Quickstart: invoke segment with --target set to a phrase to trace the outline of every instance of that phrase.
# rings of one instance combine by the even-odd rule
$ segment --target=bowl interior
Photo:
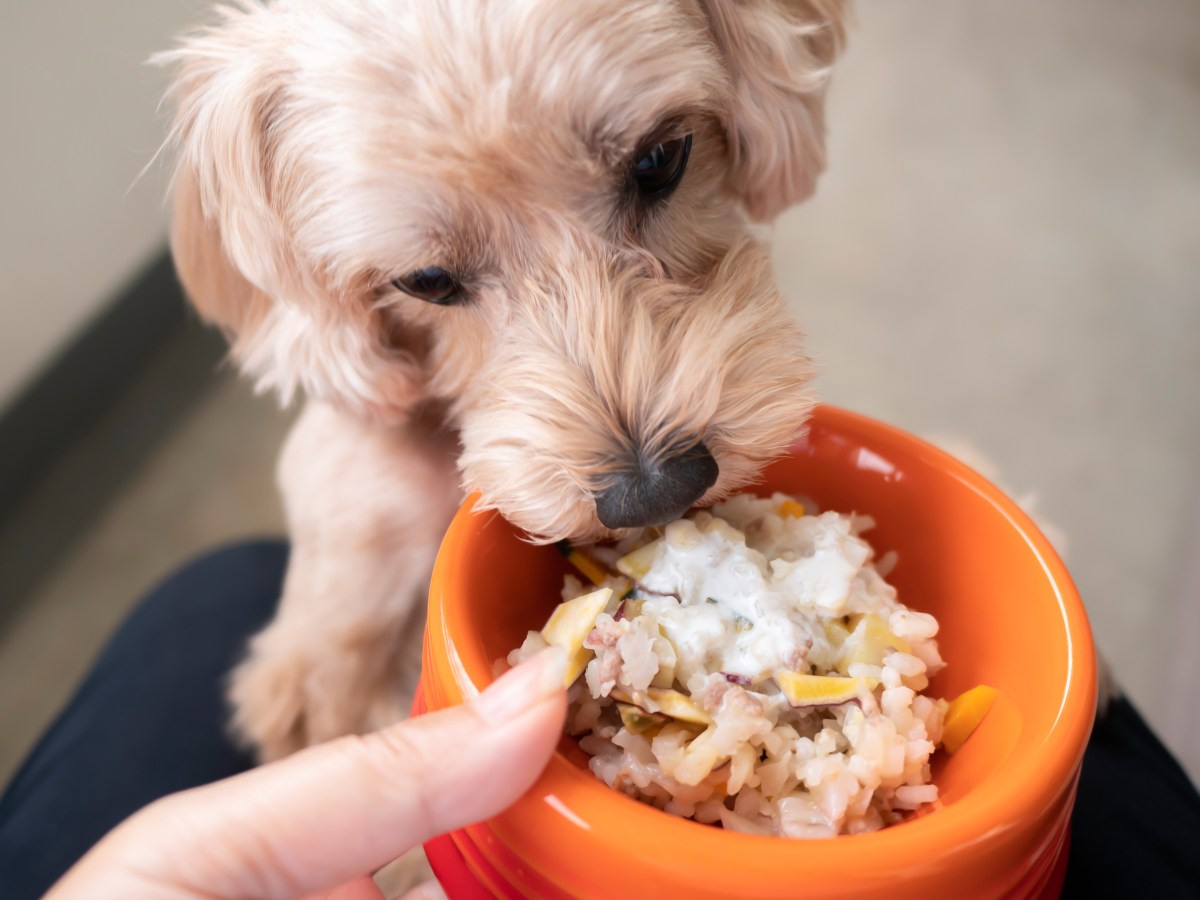
[[[907,606],[934,614],[940,621],[939,646],[948,668],[934,678],[929,693],[949,698],[979,683],[989,684],[1001,692],[991,712],[965,746],[951,758],[939,752],[933,771],[944,809],[977,806],[985,793],[989,799],[974,820],[934,813],[925,820],[949,819],[960,832],[970,826],[981,834],[1001,819],[1033,814],[1042,798],[1066,790],[1086,743],[1095,701],[1095,671],[1091,639],[1081,602],[1062,564],[1028,517],[981,476],[924,442],[870,419],[821,406],[806,437],[767,470],[756,492],[784,491],[809,496],[824,509],[873,515],[878,525],[865,535],[879,554],[895,550],[899,561],[888,577]],[[435,576],[430,625],[443,630],[454,658],[455,679],[467,693],[491,682],[499,661],[520,644],[528,630],[540,627],[558,600],[567,563],[553,547],[530,545],[497,514],[473,514],[464,508],[451,528],[437,566],[452,577]],[[565,739],[559,759],[586,771],[586,757]],[[598,802],[634,804],[593,781],[578,791],[608,795]],[[916,835],[926,821],[835,842],[880,838],[911,828]]]

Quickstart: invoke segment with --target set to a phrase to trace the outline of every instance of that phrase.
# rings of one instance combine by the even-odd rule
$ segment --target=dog
[[[758,226],[810,195],[825,162],[823,104],[831,68],[843,44],[847,12],[842,0],[247,0],[158,58],[172,69],[173,253],[182,283],[199,313],[229,336],[232,360],[263,391],[306,403],[282,451],[278,474],[293,548],[278,612],[230,680],[233,730],[266,761],[340,735],[371,730],[406,716],[419,668],[425,589],[443,531],[466,493],[479,492],[478,509],[496,509],[537,541],[596,541],[665,522],[747,484],[801,432],[815,402],[804,338],[776,288]]]

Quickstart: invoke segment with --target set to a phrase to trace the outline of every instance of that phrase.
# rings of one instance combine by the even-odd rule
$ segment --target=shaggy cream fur
[[[843,3],[824,0],[279,0],[222,8],[219,19],[160,57],[174,69],[176,175],[173,245],[180,274],[197,309],[229,334],[234,360],[264,389],[308,403],[284,451],[280,472],[294,550],[278,618],[257,638],[231,684],[236,730],[267,759],[404,716],[419,665],[422,597],[439,539],[465,489],[541,540],[604,538],[594,498],[634,456],[653,462],[702,440],[721,470],[705,502],[745,484],[797,435],[812,407],[810,362],[751,227],[808,196],[824,163],[822,100],[844,27]],[[651,205],[630,191],[631,160],[649,145],[691,134],[689,165],[675,193]],[[469,300],[453,307],[427,303],[391,285],[400,276],[434,265],[456,274]]]

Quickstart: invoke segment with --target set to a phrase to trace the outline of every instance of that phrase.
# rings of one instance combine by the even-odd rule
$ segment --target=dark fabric
[[[1073,817],[1070,856],[1063,897],[1073,899],[1119,897],[1200,898],[1200,796],[1184,771],[1125,698],[1114,701],[1103,719],[1096,725],[1086,753]]]
[[[40,896],[105,833],[136,810],[166,794],[233,775],[250,767],[253,761],[225,738],[226,708],[222,694],[226,674],[243,653],[247,639],[270,620],[278,600],[288,551],[283,542],[256,542],[221,549],[183,568],[150,593],[117,631],[70,702],[13,778],[0,802],[0,897],[15,900]]]
[[[229,669],[243,653],[247,639],[268,621],[278,601],[288,550],[281,542],[258,542],[222,549],[184,568],[151,593],[120,628],[73,699],[25,762],[0,800],[0,896],[9,900],[38,897],[105,833],[130,814],[160,796],[235,774],[251,766],[251,760],[225,740],[223,686]],[[1072,825],[1072,842],[1064,898],[1146,897],[1200,897],[1200,794],[1127,700],[1117,700],[1096,728],[1086,753]]]

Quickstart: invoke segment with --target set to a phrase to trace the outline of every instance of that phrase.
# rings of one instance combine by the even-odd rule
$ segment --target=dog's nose
[[[666,524],[679,518],[716,482],[719,472],[718,464],[703,443],[698,444],[678,455],[653,464],[640,461],[638,467],[620,476],[617,482],[596,497],[597,516],[603,525],[612,529]]]

